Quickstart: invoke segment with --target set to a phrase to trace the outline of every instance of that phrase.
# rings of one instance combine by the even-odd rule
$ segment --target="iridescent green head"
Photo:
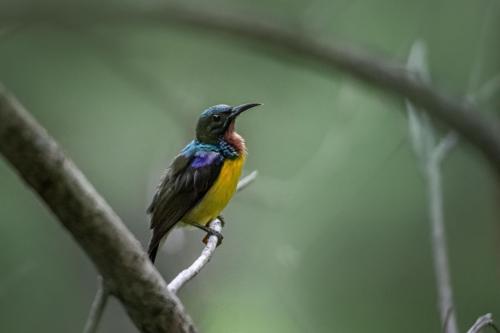
[[[213,106],[205,110],[200,116],[197,124],[196,133],[196,139],[203,143],[214,144],[224,137],[227,131],[234,129],[234,122],[237,116],[243,112],[254,107],[261,105],[257,103],[249,103],[233,107],[223,104]]]

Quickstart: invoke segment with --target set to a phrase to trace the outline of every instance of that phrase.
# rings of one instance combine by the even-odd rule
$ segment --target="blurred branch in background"
[[[246,188],[255,181],[258,175],[258,171],[256,169],[249,174],[241,179],[238,183],[237,188],[237,192],[239,192],[245,189]]]
[[[500,75],[496,75],[481,85],[474,94],[470,96],[471,100],[474,101],[486,101],[490,99],[496,94],[500,93]]]
[[[150,261],[139,243],[125,226],[117,215],[97,192],[71,160],[67,158],[59,146],[31,116],[13,96],[0,85],[0,151],[29,186],[33,188],[79,244],[95,265],[102,276],[109,292],[120,300],[135,325],[143,332],[151,333],[164,332],[195,333],[196,329],[178,298],[168,290],[167,285]]]
[[[135,7],[86,6],[82,9],[74,5],[70,7],[62,2],[33,10],[20,7],[0,9],[0,21],[7,25],[27,23],[70,22],[84,26],[129,22],[182,25],[187,27],[216,32],[253,42],[259,45],[265,45],[267,49],[276,51],[283,60],[300,58],[310,61],[305,64],[320,72],[341,70],[364,82],[371,84],[390,93],[404,97],[420,107],[425,112],[446,124],[479,149],[490,162],[500,177],[500,125],[498,120],[491,115],[478,113],[474,105],[468,102],[466,96],[449,97],[438,89],[410,74],[402,64],[386,62],[366,54],[357,52],[322,41],[289,28],[265,21],[242,16],[225,14],[220,12],[193,9],[177,4],[161,4]]]
[[[106,66],[115,74],[121,77],[139,93],[143,95],[147,100],[160,110],[167,113],[179,124],[179,128],[186,129],[185,137],[190,138],[192,133],[188,131],[191,123],[190,114],[182,111],[177,105],[181,105],[183,110],[195,109],[199,102],[195,96],[186,92],[181,93],[180,88],[172,84],[166,84],[164,80],[160,80],[133,63],[127,60],[122,45],[115,39],[109,38],[105,35],[91,29],[67,23],[68,24],[60,24],[62,28],[76,34],[78,39],[88,44],[95,52]]]
[[[456,316],[452,290],[446,239],[441,171],[441,165],[448,153],[456,146],[458,138],[454,132],[450,132],[440,139],[436,139],[439,135],[428,117],[413,105],[410,101],[406,101],[410,136],[414,151],[423,173],[428,191],[429,218],[431,225],[432,243],[434,266],[438,296],[438,307],[440,314],[442,329],[444,333],[459,333]],[[431,78],[428,68],[426,47],[422,41],[416,41],[411,48],[407,63],[408,69],[423,82],[430,82]],[[468,332],[477,332],[486,325],[486,318],[491,325],[492,319],[490,314],[479,318]]]
[[[454,311],[445,241],[441,181],[441,163],[455,143],[457,134],[470,142],[483,152],[500,175],[500,134],[498,120],[478,111],[474,101],[483,95],[487,97],[498,88],[498,79],[494,79],[480,87],[470,100],[465,95],[454,98],[448,97],[431,85],[430,80],[412,74],[400,64],[391,64],[371,57],[334,46],[312,37],[303,35],[287,28],[265,22],[213,12],[206,12],[169,5],[164,5],[135,8],[94,8],[90,5],[84,8],[55,4],[36,8],[37,11],[22,9],[18,11],[0,9],[0,22],[16,27],[25,22],[57,25],[69,21],[85,29],[89,26],[96,30],[100,25],[130,22],[179,25],[218,32],[248,41],[250,46],[273,51],[283,60],[298,59],[309,61],[300,63],[320,71],[342,70],[363,81],[408,99],[410,130],[416,153],[421,164],[429,186],[429,203],[440,303],[441,319],[446,332],[458,332]],[[111,286],[114,294],[118,296],[131,316],[138,313],[146,300],[149,307],[157,296],[160,303],[173,305],[174,312],[179,311],[182,322],[194,330],[176,297],[164,291],[167,287],[152,266],[144,262],[142,251],[117,217],[98,195],[95,200],[87,198],[95,192],[71,162],[66,160],[55,144],[23,110],[19,118],[11,109],[21,108],[13,99],[0,97],[0,150],[49,204],[86,251],[99,269],[106,272],[105,278],[118,279],[119,288],[130,288],[130,281],[142,282],[140,272],[134,271],[131,277],[120,277],[121,270],[141,267],[147,270],[146,287],[151,289],[148,294],[135,290],[129,295],[127,291]],[[30,132],[23,130],[23,118],[41,132],[33,149],[27,153],[20,145],[12,145],[11,136],[18,137],[21,143],[29,146]],[[113,265],[99,256],[121,254],[119,247],[109,243],[113,240],[112,231],[123,230],[127,231],[117,243],[129,246],[125,263],[120,262],[122,257],[115,257]],[[452,131],[440,141],[435,140],[436,134],[428,115],[449,125]],[[491,316],[482,316],[468,332],[476,332],[490,323]],[[93,209],[80,214],[75,221],[71,220],[73,214],[88,202],[93,203]],[[45,161],[39,153],[46,150],[54,151],[56,157]],[[97,234],[97,222],[106,226],[109,221],[110,229]],[[66,202],[67,206],[57,207],[61,197],[70,197]],[[70,189],[61,188],[61,183],[69,179]],[[38,162],[41,168],[26,163],[32,160]],[[73,195],[80,192],[83,199],[75,200]],[[101,250],[91,248],[94,243],[102,245]],[[43,172],[62,169],[62,173]],[[120,267],[131,261],[131,267]],[[96,303],[97,309],[101,308],[103,303]],[[147,326],[144,331],[156,331]],[[133,318],[134,322],[140,322],[141,318]],[[4,108],[12,113],[3,114]],[[72,173],[66,174],[69,165]],[[415,104],[420,107],[417,113]],[[92,224],[87,227],[86,220]]]
[[[107,304],[110,295],[104,283],[103,279],[99,275],[98,280],[98,289],[93,301],[91,307],[83,332],[86,333],[92,333],[97,332],[98,327]]]
[[[483,16],[480,30],[479,35],[475,41],[476,44],[474,48],[475,50],[475,58],[473,62],[471,71],[469,77],[466,93],[473,95],[476,95],[476,90],[478,87],[481,80],[481,76],[483,64],[483,60],[485,56],[485,52],[488,40],[487,39],[488,32],[491,30],[491,26],[494,21],[494,17],[496,0],[485,1],[486,4],[483,9],[484,13]],[[476,102],[473,99],[472,102]]]
[[[493,328],[497,333],[500,333],[500,331],[496,325],[494,324],[492,316],[490,313],[488,313],[478,318],[477,320],[471,327],[467,332],[468,333],[477,333],[481,332],[481,330],[489,326]]]
[[[452,131],[436,143],[437,134],[430,119],[407,100],[406,105],[408,116],[410,136],[414,151],[422,169],[428,190],[429,217],[431,222],[433,255],[441,323],[444,333],[459,333],[458,329],[452,292],[444,224],[443,201],[441,178],[441,163],[451,149],[456,145],[457,137]],[[417,41],[412,46],[408,60],[408,69],[425,82],[430,82],[430,75],[428,70],[425,43]]]

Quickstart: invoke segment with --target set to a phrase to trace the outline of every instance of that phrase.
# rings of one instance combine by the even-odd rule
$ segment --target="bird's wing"
[[[151,216],[151,229],[153,229],[153,236],[150,244],[150,248],[158,247],[160,241],[177,222],[192,208],[199,202],[212,186],[219,174],[223,164],[223,156],[217,152],[209,151],[199,151],[189,155],[181,154],[176,157],[164,175],[160,184],[147,211]]]

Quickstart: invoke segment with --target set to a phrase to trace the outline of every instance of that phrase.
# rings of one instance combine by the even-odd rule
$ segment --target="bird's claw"
[[[212,235],[217,237],[218,241],[217,246],[220,246],[224,237],[223,236],[221,233],[215,230],[214,230],[208,226],[197,224],[192,224],[193,226],[202,230],[206,232],[207,233],[205,237],[203,238],[203,242],[206,246],[207,245],[209,237],[212,236]],[[221,218],[219,217],[218,217],[219,219]]]
[[[216,218],[221,222],[222,227],[225,227],[226,222],[225,221],[225,217],[224,219],[223,215],[220,215]]]
[[[207,232],[206,236],[203,238],[203,242],[206,246],[208,242],[210,236],[216,236],[218,241],[217,243],[217,247],[221,245],[224,237],[223,237],[222,233],[219,232],[212,229],[208,229]]]

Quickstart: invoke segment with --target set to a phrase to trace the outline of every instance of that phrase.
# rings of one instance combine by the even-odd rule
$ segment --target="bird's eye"
[[[212,117],[213,120],[215,121],[219,121],[221,118],[221,116],[217,114],[214,114]]]

